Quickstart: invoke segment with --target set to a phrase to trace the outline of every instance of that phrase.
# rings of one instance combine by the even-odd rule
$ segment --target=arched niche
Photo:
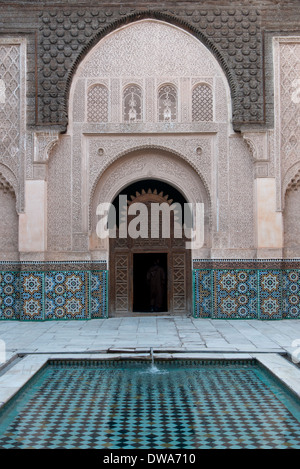
[[[283,219],[284,229],[284,251],[285,257],[290,258],[300,258],[300,229],[299,225],[300,211],[300,182],[299,180],[289,186],[285,194],[284,201]]]
[[[16,208],[16,197],[14,188],[9,180],[0,171],[0,217],[1,221],[0,226],[0,250],[1,258],[5,260],[18,260],[18,237],[19,223],[18,214]]]
[[[97,217],[97,208],[100,203],[112,203],[118,194],[126,187],[134,182],[149,179],[154,179],[166,183],[175,188],[194,209],[199,204],[203,204],[204,212],[203,222],[204,224],[204,240],[203,245],[199,250],[191,252],[193,257],[206,257],[207,253],[211,246],[211,203],[209,193],[201,177],[188,162],[168,151],[148,148],[149,149],[140,149],[122,156],[112,163],[103,173],[98,179],[91,195],[90,204],[90,250],[105,252],[108,259],[109,246],[107,242],[98,238],[96,231],[97,224],[99,217]]]
[[[217,105],[214,118],[218,122],[230,122],[232,113],[230,91],[228,79],[217,58],[200,40],[184,29],[166,22],[149,18],[133,22],[120,27],[109,33],[95,44],[80,62],[72,79],[69,96],[69,123],[68,130],[72,129],[73,123],[84,123],[86,119],[87,94],[92,85],[101,82],[103,86],[107,86],[109,91],[108,106],[108,114],[111,123],[122,123],[122,91],[127,85],[134,83],[141,88],[145,107],[144,118],[145,122],[158,122],[157,93],[163,84],[168,83],[178,90],[178,110],[179,122],[191,122],[191,110],[187,111],[187,107],[191,107],[192,91],[197,82],[205,82],[210,85]]]

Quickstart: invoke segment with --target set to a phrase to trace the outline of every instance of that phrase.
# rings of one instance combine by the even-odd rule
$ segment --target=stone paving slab
[[[253,357],[257,359],[264,366],[281,381],[295,394],[300,398],[300,378],[299,380],[300,370],[294,366],[295,364],[287,362],[281,355],[268,353],[269,354],[253,354]]]
[[[253,352],[261,350],[292,352],[295,346],[293,342],[300,339],[300,320],[263,321],[255,320],[222,320],[200,319],[181,317],[152,317],[142,317],[99,319],[87,321],[54,321],[30,323],[4,321],[0,322],[0,339],[4,341],[7,358],[13,353],[52,352],[50,351],[75,352],[115,348],[171,348],[179,350],[200,349],[216,351]]]
[[[57,359],[61,358],[82,359],[93,358],[118,360],[128,358],[139,358],[148,360],[163,359],[210,359],[241,359],[254,357],[286,384],[294,393],[300,396],[300,370],[298,364],[287,360],[282,355],[287,353],[291,357],[300,361],[300,320],[261,321],[257,320],[222,320],[202,319],[180,316],[150,316],[84,320],[32,322],[0,321],[0,343],[6,350],[0,350],[0,407],[12,397],[50,358]]]
[[[19,361],[0,377],[0,407],[17,393],[19,389],[27,383],[29,379],[33,377],[42,366],[45,365],[48,360],[48,355],[30,355]]]

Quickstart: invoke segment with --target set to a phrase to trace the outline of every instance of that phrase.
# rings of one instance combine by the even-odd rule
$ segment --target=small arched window
[[[108,122],[108,90],[106,86],[99,84],[91,86],[88,91],[87,104],[87,122]]]
[[[209,121],[213,121],[213,100],[212,91],[210,86],[205,84],[199,84],[194,87],[192,94],[192,121],[194,122]]]
[[[142,89],[137,85],[132,84],[128,86],[124,89],[123,96],[123,121],[132,123],[137,122],[142,122]]]
[[[174,86],[170,85],[165,85],[160,87],[158,91],[158,114],[159,122],[176,122],[178,117],[177,114],[178,110],[177,99],[177,90]]]

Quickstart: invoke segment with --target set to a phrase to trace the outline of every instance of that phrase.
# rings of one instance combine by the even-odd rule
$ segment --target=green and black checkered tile
[[[267,448],[271,449],[300,448],[300,407],[298,402],[288,395],[282,387],[261,369],[252,363],[231,365],[225,364],[200,364],[187,362],[157,363],[157,369],[152,369],[150,364],[143,362],[84,363],[50,364],[0,413],[0,448],[45,448],[154,449]]]

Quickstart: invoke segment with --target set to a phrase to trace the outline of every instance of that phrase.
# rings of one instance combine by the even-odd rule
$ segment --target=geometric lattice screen
[[[213,121],[213,100],[212,91],[209,85],[203,84],[199,84],[193,89],[192,96],[192,121],[194,122],[209,121]]]
[[[108,122],[108,89],[103,85],[98,84],[93,86],[88,90],[87,109],[87,122]]]

